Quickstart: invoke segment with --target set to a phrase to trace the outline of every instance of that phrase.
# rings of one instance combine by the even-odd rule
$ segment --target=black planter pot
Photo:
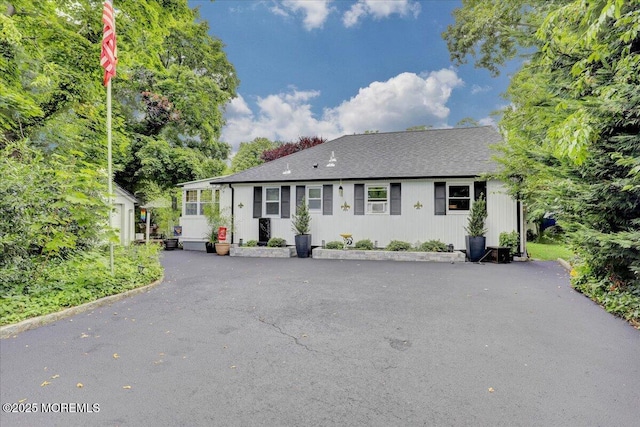
[[[215,253],[215,243],[207,242],[205,243],[206,249],[206,253]]]
[[[484,256],[486,249],[486,237],[482,236],[476,237],[466,236],[466,243],[467,255],[468,259],[472,262],[476,262],[480,260]]]
[[[178,246],[178,239],[164,239],[164,242],[165,250],[168,250],[167,251],[176,249]]]
[[[295,235],[296,253],[299,258],[308,258],[311,252],[311,234],[305,234],[303,235]]]

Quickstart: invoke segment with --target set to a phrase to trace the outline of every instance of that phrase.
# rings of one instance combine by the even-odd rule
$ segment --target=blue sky
[[[471,117],[483,124],[493,124],[491,112],[504,107],[507,102],[500,96],[507,88],[510,70],[505,70],[499,78],[492,78],[487,71],[474,68],[471,63],[457,68],[451,63],[446,44],[440,35],[452,21],[451,13],[462,2],[450,0],[419,1],[413,0],[219,0],[213,1],[188,1],[192,7],[199,7],[202,19],[209,22],[211,34],[224,41],[227,57],[234,66],[240,80],[237,97],[226,107],[226,122],[221,139],[231,144],[235,152],[239,143],[259,137],[291,142],[301,136],[320,136],[331,139],[350,133],[361,133],[368,130],[397,131],[413,126],[451,127],[464,117]]]

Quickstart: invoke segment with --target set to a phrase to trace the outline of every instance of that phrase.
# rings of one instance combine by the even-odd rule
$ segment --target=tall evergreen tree
[[[457,22],[445,32],[454,60],[464,62],[469,54],[479,57],[476,64],[497,72],[499,65],[514,57],[519,48],[524,48],[529,58],[512,80],[507,94],[511,104],[500,123],[505,139],[500,160],[504,166],[502,177],[511,187],[511,191],[523,198],[535,209],[554,212],[560,222],[569,232],[570,241],[579,257],[574,285],[615,311],[615,304],[621,304],[626,317],[640,318],[640,8],[634,0],[506,1],[497,3],[487,0],[467,0],[456,14]],[[627,295],[624,302],[610,296],[621,292]],[[505,13],[494,14],[496,7]],[[490,21],[492,26],[482,26]]]

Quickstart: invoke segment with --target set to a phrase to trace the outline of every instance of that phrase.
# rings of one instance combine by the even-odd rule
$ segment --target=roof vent
[[[282,174],[285,175],[291,174],[291,171],[289,167],[289,165],[287,162],[287,166],[286,170],[283,171]]]
[[[331,158],[330,156],[329,163],[325,166],[328,167],[335,167],[335,162],[336,164],[337,160],[335,156],[334,151],[331,152]]]

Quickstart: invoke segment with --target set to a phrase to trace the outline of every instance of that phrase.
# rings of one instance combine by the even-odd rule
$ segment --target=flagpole
[[[109,214],[108,223],[110,236],[113,229],[113,218],[114,202],[112,160],[112,123],[111,80],[116,74],[117,55],[115,25],[115,19],[112,0],[105,0],[103,4],[102,23],[103,21],[103,37],[101,49],[100,64],[104,69],[104,83],[107,88],[107,115],[106,119],[107,135],[108,157],[108,204]],[[111,274],[113,277],[115,273],[114,264],[114,245],[112,239],[109,237],[110,255],[110,268]]]
[[[109,227],[110,231],[113,230],[113,211],[114,207],[113,200],[113,183],[112,160],[112,141],[111,120],[112,116],[111,99],[111,78],[108,79],[107,86],[107,113],[106,124],[107,128],[108,164],[108,180],[109,214]],[[114,245],[112,239],[110,239],[110,269],[112,277],[115,273],[114,268]]]

